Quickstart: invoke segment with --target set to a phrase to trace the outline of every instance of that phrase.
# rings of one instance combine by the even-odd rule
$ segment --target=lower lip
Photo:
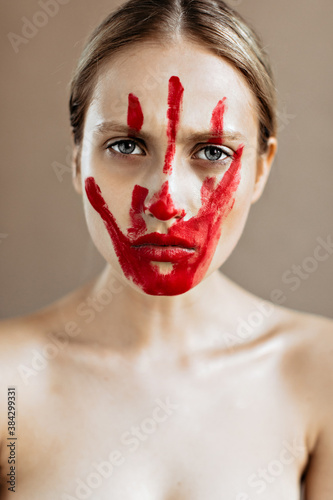
[[[132,246],[138,254],[139,256],[148,260],[159,262],[171,262],[176,263],[183,260],[187,259],[194,255],[195,250],[177,246],[168,246],[146,245],[141,245],[139,246]]]

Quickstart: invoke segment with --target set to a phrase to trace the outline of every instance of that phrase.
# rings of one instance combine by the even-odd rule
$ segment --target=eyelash
[[[133,143],[135,146],[135,148],[138,147],[143,151],[143,149],[139,144],[138,142],[132,139],[122,139],[124,140],[119,140],[115,142],[109,143],[106,145],[106,149],[112,153],[114,153],[123,156],[141,156],[138,154],[134,155],[131,153],[123,153],[120,151],[116,151],[112,148],[115,146],[117,146],[120,144],[129,143]]]
[[[106,149],[112,154],[119,155],[123,157],[127,156],[141,156],[141,154],[133,154],[133,152],[137,147],[141,149],[146,156],[146,154],[138,141],[133,139],[123,139],[115,142],[109,143],[107,144]],[[217,146],[213,144],[206,144],[195,152],[196,155],[203,152],[209,148],[213,148],[220,151],[221,155],[225,155],[225,158],[213,160],[209,160],[208,158],[195,158],[197,159],[210,162],[211,163],[223,163],[229,160],[233,157],[233,152],[228,148],[224,148],[220,146]],[[129,153],[124,153],[120,151],[113,150],[114,147],[125,143],[132,143],[136,146],[133,151]]]

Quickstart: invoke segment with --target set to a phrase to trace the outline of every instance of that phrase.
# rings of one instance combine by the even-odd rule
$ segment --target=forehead
[[[157,126],[165,121],[168,104],[168,88],[170,77],[178,76],[184,88],[182,122],[200,130],[200,124],[206,127],[210,121],[212,112],[219,100],[227,98],[227,107],[225,121],[229,128],[244,132],[257,128],[258,119],[255,99],[243,75],[225,59],[217,56],[208,50],[191,42],[179,41],[168,46],[149,42],[143,42],[125,49],[106,62],[99,73],[87,115],[87,123],[98,120],[126,120],[128,99],[128,94],[134,94],[139,98],[145,119],[143,128]]]

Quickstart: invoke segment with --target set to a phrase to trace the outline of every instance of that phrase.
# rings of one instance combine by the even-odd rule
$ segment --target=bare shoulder
[[[27,374],[42,368],[45,364],[45,360],[51,360],[55,351],[60,349],[64,342],[68,343],[76,338],[79,327],[75,320],[77,316],[73,312],[79,299],[84,292],[86,287],[82,287],[61,298],[47,306],[29,315],[10,319],[0,322],[0,385],[4,378],[4,373],[11,377],[18,383],[26,381],[24,367],[28,368]]]
[[[333,378],[333,320],[318,315],[301,312],[280,307],[276,307],[277,319],[275,323],[275,330],[280,341],[284,348],[284,352],[287,360],[291,363],[294,368],[295,376],[298,372],[304,379],[311,378],[311,385],[318,383],[323,383],[325,379]]]
[[[289,341],[284,360],[284,370],[288,373],[287,382],[293,389],[303,413],[308,416],[308,437],[309,457],[305,477],[305,498],[309,500],[320,498],[324,500],[333,498],[333,482],[331,473],[333,465],[333,396],[332,392],[333,382],[333,321],[319,316],[289,311],[286,315],[289,319],[290,328],[285,329],[285,334]]]
[[[333,380],[333,321],[322,316],[294,311],[282,308],[278,308],[281,315],[279,326],[280,333],[278,335],[283,354],[282,358],[282,370],[286,380],[294,394],[311,413],[314,426],[314,434],[318,434],[322,428],[327,427],[327,422],[331,422],[330,426],[333,434],[333,398],[332,394]]]
[[[52,361],[56,352],[57,347],[54,333],[56,325],[56,318],[52,308],[46,312],[42,311],[26,316],[7,320],[0,322],[0,393],[2,401],[6,401],[8,388],[14,387],[20,404],[20,408],[24,408],[25,416],[29,413],[29,408],[45,404],[52,388],[54,373]],[[2,437],[6,427],[6,405],[0,405],[0,433]]]
[[[300,317],[299,322],[300,349],[303,356],[303,362],[304,366],[303,373],[305,373],[310,384],[317,393],[318,400],[322,409],[325,408],[332,412],[333,408],[332,385],[333,387],[333,321],[330,319],[314,315],[307,314]]]
[[[319,365],[333,368],[333,320],[318,315],[283,309],[283,322],[286,326],[284,333],[289,341],[291,351],[301,356],[307,363],[308,368]],[[322,377],[319,371],[316,373],[311,373],[313,377]]]
[[[4,379],[4,375],[12,377],[18,384],[22,382],[26,383],[28,378],[35,372],[44,369],[48,365],[47,361],[53,359],[58,351],[63,347],[64,343],[68,344],[76,338],[79,328],[77,323],[70,318],[76,317],[72,314],[71,315],[73,299],[71,295],[60,299],[46,307],[26,316],[11,319],[0,322],[0,384]]]
[[[41,320],[38,314],[24,317],[5,320],[0,323],[0,365],[1,381],[4,381],[4,377],[13,377],[13,382],[18,383],[18,368],[20,364],[25,362],[30,358],[31,350],[41,345],[43,338],[45,324]]]

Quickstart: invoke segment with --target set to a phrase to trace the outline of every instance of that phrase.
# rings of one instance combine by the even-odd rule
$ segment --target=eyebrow
[[[94,135],[103,135],[112,132],[118,132],[122,134],[130,136],[135,137],[139,135],[141,139],[149,141],[153,139],[153,135],[149,133],[142,131],[138,132],[134,129],[128,126],[116,121],[107,121],[99,124],[95,127],[94,131]],[[246,137],[241,133],[236,131],[232,131],[224,130],[222,135],[217,135],[210,131],[197,132],[193,133],[185,134],[187,142],[207,142],[215,137],[220,137],[224,140],[235,141],[246,141]]]
[[[142,131],[138,132],[134,129],[128,126],[116,121],[106,121],[108,122],[103,122],[97,125],[93,131],[94,135],[102,135],[113,132],[118,132],[122,134],[136,137],[139,133],[141,138],[147,140],[152,139],[152,135],[148,133]]]

